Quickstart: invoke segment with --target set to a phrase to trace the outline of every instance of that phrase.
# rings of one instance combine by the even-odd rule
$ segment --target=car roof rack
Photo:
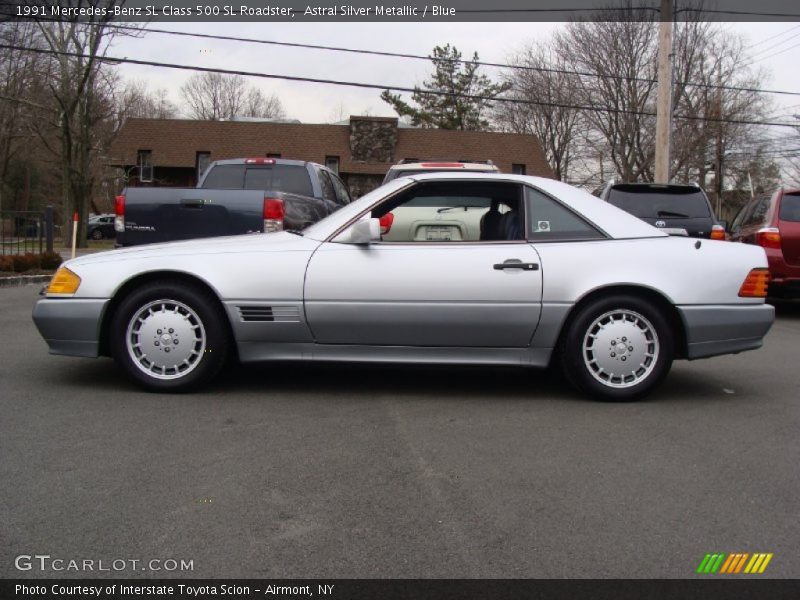
[[[395,163],[399,165],[428,162],[456,162],[465,163],[484,164],[493,166],[496,164],[491,160],[475,160],[469,159],[465,160],[461,159],[453,160],[455,159],[429,158],[405,158]]]

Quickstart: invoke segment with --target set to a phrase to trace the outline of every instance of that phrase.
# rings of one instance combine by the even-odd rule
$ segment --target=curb
[[[33,284],[48,283],[51,279],[53,275],[19,275],[21,276],[4,277],[0,278],[0,288],[9,287],[14,287]]]

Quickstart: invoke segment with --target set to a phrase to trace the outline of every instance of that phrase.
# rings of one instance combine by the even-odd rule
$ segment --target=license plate
[[[452,239],[452,233],[450,227],[433,227],[429,226],[426,230],[426,241],[448,241]]]

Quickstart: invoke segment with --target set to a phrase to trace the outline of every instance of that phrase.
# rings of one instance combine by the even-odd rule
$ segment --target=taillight
[[[124,233],[125,229],[125,195],[118,195],[115,199],[115,220],[114,227],[116,232]]]
[[[390,230],[393,223],[394,217],[393,213],[389,212],[379,218],[379,220],[381,231],[381,235],[387,234]]]
[[[425,163],[421,163],[421,166],[427,168],[464,168],[465,164],[458,162],[427,162]]]
[[[724,229],[721,225],[715,224],[712,228],[710,235],[710,239],[715,240],[726,240],[726,234]]]
[[[756,232],[756,238],[757,244],[765,248],[779,249],[781,246],[781,238],[779,230],[776,228],[762,228]]]
[[[263,231],[266,233],[283,230],[284,219],[285,215],[285,207],[282,199],[265,197],[263,207]]]
[[[763,298],[767,296],[768,285],[770,277],[768,269],[764,268],[757,268],[750,271],[741,286],[738,295],[741,297],[758,297]]]

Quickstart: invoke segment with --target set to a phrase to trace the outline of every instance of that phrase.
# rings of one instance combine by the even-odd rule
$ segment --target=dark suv
[[[731,223],[729,231],[729,240],[762,246],[766,252],[770,273],[769,295],[775,297],[800,297],[800,190],[789,190],[779,189],[771,195],[765,195],[754,198],[742,208]]]
[[[701,188],[693,185],[663,184],[646,183],[612,184],[606,186],[600,195],[602,199],[656,227],[667,229],[672,233],[685,234],[691,237],[725,240],[725,227],[717,221],[708,198]]]

